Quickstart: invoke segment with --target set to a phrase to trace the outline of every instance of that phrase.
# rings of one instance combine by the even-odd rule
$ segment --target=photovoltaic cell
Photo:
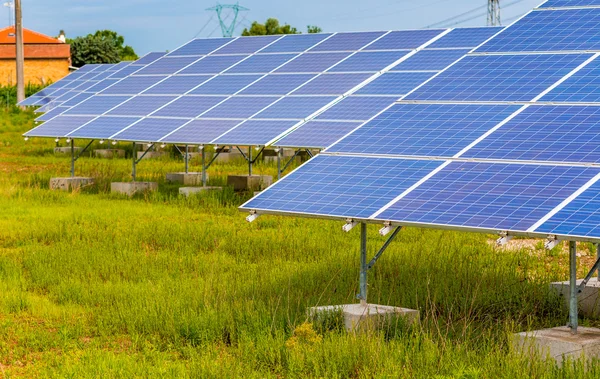
[[[209,143],[219,136],[226,132],[241,122],[238,120],[211,120],[197,119],[199,120],[194,120],[184,126],[161,140],[161,142],[170,143],[201,143]]]
[[[180,72],[180,74],[217,74],[225,70],[235,64],[249,56],[247,55],[233,55],[229,56],[208,56],[198,61]]]
[[[600,163],[600,135],[597,128],[600,123],[600,107],[594,106],[531,106],[468,151],[464,156],[474,158],[574,162]]]
[[[600,29],[595,27],[600,21],[600,9],[596,8],[578,9],[547,11],[535,11],[530,13],[519,22],[507,28],[490,41],[478,48],[475,52],[542,52],[600,50]]]
[[[249,118],[278,99],[278,97],[232,97],[203,115],[204,118]]]
[[[220,144],[253,145],[264,145],[295,125],[297,121],[273,120],[248,120],[212,142],[215,143]]]
[[[283,138],[277,141],[276,146],[295,147],[301,147],[324,148],[329,146],[361,124],[358,122],[323,121],[322,121],[309,121]]]
[[[286,35],[281,39],[275,42],[262,50],[261,53],[299,53],[308,49],[331,35],[332,34],[300,34],[296,35]]]
[[[600,6],[600,0],[549,0],[540,6],[540,8],[551,8],[566,7],[589,6]]]
[[[80,93],[73,97],[67,100],[63,103],[64,106],[71,107],[76,105],[89,98],[94,95],[92,93],[88,93],[82,92],[84,93]]]
[[[112,139],[122,141],[149,142],[155,142],[159,140],[167,134],[173,131],[189,121],[181,119],[155,118],[146,118],[133,125],[112,137]]]
[[[72,117],[60,115],[48,121],[34,129],[24,134],[25,136],[32,137],[63,137],[75,129],[80,127],[93,119],[95,117],[87,116],[80,116]]]
[[[366,121],[393,103],[396,98],[382,97],[352,96],[349,96],[334,105],[318,116],[317,119],[322,120],[359,120]]]
[[[258,54],[260,55],[255,55],[234,66],[226,71],[226,73],[267,73],[275,69],[293,58],[297,56],[297,54]]]
[[[90,98],[66,111],[65,114],[76,115],[100,115],[106,112],[122,103],[130,98],[130,96],[96,96]]]
[[[375,218],[381,220],[401,222],[408,222],[500,230],[525,231],[596,175],[600,170],[596,168],[515,164],[461,162],[452,162],[403,198]]]
[[[428,72],[388,72],[383,74],[357,91],[356,94],[367,95],[392,95],[396,97],[399,97],[406,94],[420,85],[435,74],[434,72],[426,73]]]
[[[138,71],[143,68],[143,66],[131,65],[111,74],[109,78],[112,79],[121,79],[126,77]]]
[[[124,79],[107,88],[101,92],[101,94],[120,95],[135,95],[140,93],[146,90],[166,78],[165,76],[132,76]]]
[[[315,78],[315,79],[293,92],[294,95],[341,95],[349,91],[372,76],[372,74],[366,73],[338,74],[329,74],[325,73]]]
[[[61,114],[68,109],[70,108],[68,107],[64,107],[58,106],[51,110],[36,118],[36,121],[47,121]]]
[[[223,96],[183,96],[155,113],[154,116],[169,117],[174,117],[193,118],[198,116],[216,105],[227,98]]]
[[[259,79],[262,75],[219,75],[190,92],[191,94],[214,95],[232,95]]]
[[[312,97],[304,96],[285,97],[284,98],[258,114],[254,118],[263,118],[267,119],[271,118],[276,119],[303,119],[309,116],[331,102],[336,99],[336,97],[324,96],[316,96]]]
[[[130,100],[108,112],[107,115],[134,116],[139,116],[143,117],[151,114],[175,99],[175,96],[144,96],[142,95],[134,97]]]
[[[170,56],[199,56],[208,54],[224,45],[232,40],[232,38],[213,38],[211,39],[197,39],[193,40],[181,47],[168,54]]]
[[[308,53],[300,56],[276,70],[276,72],[287,73],[321,73],[350,55],[350,53],[323,53],[319,54],[313,53]]]
[[[385,50],[408,49],[416,49],[445,30],[443,29],[427,29],[423,30],[393,31],[363,49],[366,50]]]
[[[407,54],[410,51],[380,51],[376,52],[358,52],[329,70],[332,72],[377,72],[382,70],[388,66],[394,63]]]
[[[187,66],[193,63],[200,58],[196,57],[165,57],[160,59],[140,70],[133,75],[168,75],[173,74],[181,70]]]
[[[378,158],[335,156],[319,155],[312,159],[294,172],[242,206],[243,209],[268,210],[319,215],[358,218],[366,218],[378,210],[439,166],[442,162]]]
[[[212,75],[188,75],[182,76],[176,75],[170,77],[147,90],[144,94],[177,95],[183,95],[213,77]]]
[[[116,83],[119,79],[106,79],[97,83],[91,87],[84,91],[87,93],[92,93],[94,94],[100,92]]]
[[[130,117],[114,117],[100,116],[82,127],[72,132],[67,136],[74,138],[84,138],[107,139],[132,124],[138,121],[140,118]]]
[[[600,102],[600,59],[595,59],[569,78],[540,99],[540,101],[563,102]]]
[[[349,33],[338,33],[334,35],[320,44],[309,50],[312,51],[321,51],[325,52],[344,51],[354,51],[359,50],[375,40],[385,34],[386,32],[353,32]]]
[[[493,105],[451,104],[396,104],[353,132],[326,151],[331,152],[358,153],[415,156],[452,157],[520,108],[520,106]]]
[[[240,37],[216,51],[212,54],[251,54],[256,52],[273,42],[281,38],[281,35],[272,35],[268,36],[260,36]]]
[[[391,69],[392,71],[411,70],[442,70],[470,51],[467,49],[457,49],[455,50],[423,50],[410,57]]]
[[[247,95],[286,95],[306,82],[316,76],[316,74],[272,74],[264,77],[241,92],[240,94]]]
[[[530,101],[590,57],[590,54],[541,54],[539,55],[497,55],[467,56],[413,93],[406,97],[406,100],[433,100],[450,101],[454,100],[471,101]]]
[[[500,27],[477,27],[475,28],[458,28],[453,30],[428,46],[426,48],[474,48],[481,44],[503,29]]]
[[[147,65],[153,62],[166,55],[166,53],[162,52],[152,52],[147,54],[143,57],[134,62],[133,64],[140,65]]]

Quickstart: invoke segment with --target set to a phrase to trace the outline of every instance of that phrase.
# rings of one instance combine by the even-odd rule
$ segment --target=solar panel
[[[179,74],[185,75],[188,74],[217,74],[248,57],[248,55],[232,55],[230,56],[208,56],[196,62],[190,66],[181,71]]]
[[[212,39],[197,39],[193,40],[170,53],[169,52],[168,56],[199,56],[208,54],[228,43],[232,41],[232,38],[214,38]]]
[[[166,57],[156,61],[136,72],[134,75],[166,75],[173,74],[179,71],[198,60],[198,57]]]
[[[597,168],[490,163],[464,162],[452,162],[376,217],[382,220],[444,225],[501,230],[525,231],[596,175],[600,172]]]
[[[321,73],[350,55],[350,53],[308,53],[300,56],[276,70],[275,72],[288,73]]]
[[[356,94],[367,95],[391,95],[397,97],[399,97],[406,94],[433,76],[435,72],[424,73],[404,72],[387,72],[366,85],[357,91]]]
[[[296,147],[300,146],[309,148],[324,148],[329,146],[361,124],[360,122],[323,121],[310,121],[281,139],[277,141],[277,146],[287,147],[285,146]]]
[[[188,122],[188,120],[178,119],[154,118],[145,118],[135,124],[130,126],[126,129],[111,137],[112,139],[122,141],[144,141],[153,142],[157,141],[166,135]]]
[[[430,48],[474,48],[483,43],[497,33],[502,30],[502,27],[476,27],[474,28],[460,28],[454,29],[431,44],[426,47]]]
[[[132,117],[118,117],[100,116],[81,127],[69,133],[68,136],[72,138],[83,138],[106,139],[127,127],[140,120],[140,118]]]
[[[63,136],[75,129],[92,120],[95,117],[89,116],[76,116],[74,117],[60,115],[52,119],[26,133],[23,135],[30,137],[52,137]]]
[[[139,65],[146,65],[151,63],[157,60],[166,55],[166,53],[160,52],[151,52],[134,62],[134,64]]]
[[[121,79],[126,77],[136,72],[145,66],[139,65],[130,65],[118,71],[111,74],[110,77],[112,79]]]
[[[375,52],[358,52],[329,70],[332,72],[378,72],[397,61],[406,55],[410,51],[379,51]]]
[[[176,96],[147,96],[141,95],[135,97],[106,113],[108,115],[131,116],[138,116],[143,117],[148,115],[163,107],[168,103],[176,99]]]
[[[87,93],[91,93],[93,94],[98,93],[102,91],[110,86],[114,84],[119,80],[117,79],[110,79],[110,78],[101,81],[95,84],[91,87],[84,91]]]
[[[212,95],[233,95],[262,77],[259,75],[220,75],[202,85],[190,92],[191,94]]]
[[[244,119],[252,116],[280,98],[276,97],[262,97],[255,96],[251,97],[233,97],[225,101],[202,116],[208,118],[240,118]]]
[[[132,76],[124,79],[107,88],[101,92],[101,94],[120,95],[135,95],[140,93],[155,85],[166,78],[166,76]]]
[[[248,120],[212,142],[217,144],[248,145],[264,145],[279,135],[295,125],[297,121],[281,120]]]
[[[316,118],[320,120],[359,120],[366,121],[393,103],[395,99],[393,98],[379,97],[355,96],[350,96],[342,100],[326,110]]]
[[[396,104],[379,115],[327,150],[329,152],[358,153],[415,156],[452,157],[520,108],[520,106],[504,105],[444,104]]]
[[[324,52],[345,51],[353,51],[361,49],[378,38],[384,35],[387,32],[352,32],[348,33],[338,33],[309,50],[315,52],[320,51]]]
[[[561,102],[600,102],[600,60],[596,58],[576,73],[540,99],[540,101]]]
[[[190,122],[176,131],[161,140],[160,142],[171,143],[209,143],[221,135],[234,127],[241,122],[238,120],[212,120],[198,119]]]
[[[600,0],[548,0],[539,7],[542,8],[547,8],[566,7],[589,6],[600,6]]]
[[[594,26],[600,22],[600,9],[596,8],[588,9],[578,9],[547,11],[535,11],[530,13],[519,22],[501,32],[498,36],[476,50],[476,52],[520,52],[524,51],[535,52],[575,51],[600,50],[600,30]]]
[[[313,80],[299,88],[292,93],[295,95],[341,95],[349,91],[372,76],[371,74],[360,73],[346,74],[329,74],[325,73],[317,77]]]
[[[220,96],[184,96],[172,102],[156,112],[153,116],[170,117],[174,117],[193,118],[198,116],[212,108],[226,99],[228,97]]]
[[[212,54],[250,54],[254,53],[258,51],[282,37],[281,35],[270,35],[268,36],[262,36],[242,37],[235,40],[216,51]]]
[[[247,88],[243,90],[240,94],[247,95],[286,95],[303,84],[316,76],[316,74],[272,74],[264,77]]]
[[[295,96],[293,97],[286,97],[259,113],[256,118],[290,119],[303,119],[309,116],[337,98],[329,96]]]
[[[191,75],[181,76],[175,75],[177,76],[172,76],[145,91],[145,94],[177,95],[182,95],[190,91],[196,87],[212,78],[212,75]]]
[[[297,56],[296,54],[262,54],[258,55],[255,55],[234,66],[226,71],[226,73],[268,73]]]
[[[297,213],[308,215],[316,215],[346,217],[368,217],[418,181],[442,163],[437,161],[428,161],[358,157],[319,155],[304,164],[302,168],[293,172],[242,206],[243,209]]]
[[[47,121],[58,115],[62,113],[66,110],[70,108],[69,107],[65,107],[59,106],[51,110],[36,118],[36,121]]]
[[[541,54],[539,55],[499,55],[467,56],[413,93],[406,97],[407,100],[437,100],[450,101],[454,100],[471,101],[530,101],[553,84],[578,66],[591,56],[590,54]]]
[[[78,104],[92,96],[94,95],[92,93],[84,92],[83,92],[78,94],[63,102],[63,106],[71,107]]]
[[[281,39],[273,43],[262,50],[261,53],[298,53],[306,50],[332,35],[330,34],[300,34],[296,35],[286,35]]]
[[[444,31],[444,29],[426,29],[423,30],[392,31],[363,49],[366,50],[388,50],[411,49],[415,49],[419,47]]]
[[[108,111],[122,103],[131,98],[130,96],[99,96],[97,97],[92,97],[66,111],[65,114],[74,115],[98,115],[103,114]]]
[[[448,50],[423,50],[418,52],[404,61],[393,67],[391,71],[420,70],[443,70],[449,65],[470,51],[467,49],[450,49]]]

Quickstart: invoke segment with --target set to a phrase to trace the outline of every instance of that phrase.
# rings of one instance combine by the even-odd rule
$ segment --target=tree
[[[320,27],[312,25],[308,25],[307,28],[307,33],[311,34],[314,33],[321,33],[323,31]]]
[[[76,67],[80,67],[86,64],[109,63],[118,63],[120,60],[120,52],[112,40],[108,40],[93,36],[92,34],[85,37],[79,37],[69,41],[71,45],[71,64]]]
[[[132,47],[128,45],[124,45],[125,40],[123,36],[119,35],[117,32],[109,30],[98,30],[92,35],[105,41],[111,41],[117,48],[119,52],[120,59],[123,61],[137,60],[139,58]]]
[[[291,26],[287,24],[281,25],[277,19],[273,18],[268,18],[264,24],[254,21],[251,25],[249,29],[245,28],[242,32],[242,36],[253,36],[268,35],[291,34],[301,34],[296,28]],[[321,27],[313,26],[308,26],[308,33],[318,33],[322,31]]]

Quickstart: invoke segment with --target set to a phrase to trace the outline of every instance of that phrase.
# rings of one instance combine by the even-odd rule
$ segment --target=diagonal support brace
[[[256,162],[264,150],[265,148],[264,146],[260,149],[258,153],[254,158],[255,159],[250,158],[249,155],[244,153],[239,147],[240,146],[236,146],[237,150],[241,153],[244,158],[248,163],[253,164]]]
[[[600,258],[598,258],[593,266],[589,272],[581,283],[578,288],[578,293],[580,293],[583,291],[587,284],[594,274],[600,267]]]
[[[402,228],[402,226],[398,226],[392,233],[390,236],[374,257],[371,259],[367,265],[367,270],[369,270],[374,266],[377,261],[386,250],[390,244],[395,238]]]

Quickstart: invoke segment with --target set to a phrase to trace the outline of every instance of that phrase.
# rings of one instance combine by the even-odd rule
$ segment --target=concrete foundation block
[[[137,159],[141,159],[143,155],[143,159],[149,159],[165,157],[168,155],[166,152],[158,151],[149,151],[151,152],[147,152],[144,156],[144,152],[137,152]]]
[[[71,147],[55,147],[54,150],[54,154],[59,154],[71,155]],[[76,155],[80,153],[83,149],[82,147],[74,147],[73,149]]]
[[[170,183],[174,183],[191,186],[202,185],[202,172],[187,172],[189,173],[181,172],[176,172],[174,173],[166,173],[166,181]],[[208,181],[208,174],[207,172],[206,177]]]
[[[100,158],[125,158],[125,150],[119,149],[98,149],[93,151],[93,153],[95,157]]]
[[[579,312],[583,315],[590,318],[600,318],[600,283],[597,277],[592,277],[582,292],[578,294]],[[556,291],[563,300],[567,308],[569,305],[570,287],[568,281],[564,282],[555,282],[550,285],[552,289]],[[582,280],[578,280],[577,285],[581,284]]]
[[[559,327],[528,332],[519,333],[514,335],[514,343],[517,350],[525,354],[539,353],[545,356],[550,356],[560,364],[567,358],[574,359],[578,359],[584,356],[588,359],[593,358],[600,358],[600,329],[585,327],[579,327],[577,335],[572,334],[568,326]]]
[[[158,188],[158,183],[154,182],[112,182],[111,185],[111,193],[117,193],[124,194],[130,196],[132,196],[137,193],[156,191]]]
[[[243,156],[239,151],[235,150],[229,150],[229,152],[223,152],[219,154],[215,160],[215,162],[223,163],[232,162],[230,161],[241,160],[245,158]]]
[[[233,187],[234,190],[239,191],[251,190],[255,191],[262,190],[266,188],[271,185],[273,180],[272,176],[262,175],[254,175],[250,176],[246,175],[229,175],[227,180],[227,184]]]
[[[78,189],[90,186],[94,184],[94,179],[89,177],[67,177],[63,178],[51,178],[49,184],[49,188],[52,190],[62,190],[66,191]]]
[[[218,191],[222,190],[222,187],[213,187],[208,186],[204,187],[183,187],[179,188],[179,194],[183,195],[187,197],[188,197],[195,194],[204,192],[209,191]]]
[[[330,313],[341,309],[344,319],[344,323],[345,327],[348,331],[352,331],[360,329],[373,329],[385,322],[387,317],[399,316],[404,317],[409,324],[418,323],[420,314],[418,310],[404,308],[391,306],[372,304],[368,304],[364,306],[360,304],[345,304],[347,305],[311,307],[308,312],[310,316],[315,316],[321,313]]]

